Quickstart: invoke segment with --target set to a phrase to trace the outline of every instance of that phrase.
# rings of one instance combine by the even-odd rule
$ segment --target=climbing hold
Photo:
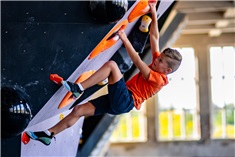
[[[149,26],[152,20],[151,17],[147,16],[149,15],[144,15],[141,20],[141,23],[139,27],[140,31],[145,32],[145,33],[149,31]]]
[[[50,80],[54,82],[59,85],[61,85],[61,83],[63,80],[64,79],[57,74],[50,74]]]
[[[147,0],[140,0],[138,3],[131,12],[128,17],[128,20],[130,23],[134,21],[140,17],[141,16],[145,14],[149,11],[150,8]]]
[[[24,133],[23,131],[22,135],[21,140],[25,145],[28,144],[29,140],[30,142],[30,138],[25,131]]]
[[[60,114],[60,119],[61,121],[64,117],[64,114],[62,114],[64,113]]]
[[[88,59],[91,59],[97,56],[98,55],[102,52],[111,47],[119,40],[119,36],[117,34],[118,31],[121,30],[125,30],[126,26],[127,26],[128,22],[127,20],[124,20],[114,26],[109,32],[100,42],[92,51]]]

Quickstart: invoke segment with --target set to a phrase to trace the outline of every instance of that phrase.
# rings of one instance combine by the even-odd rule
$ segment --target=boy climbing
[[[168,80],[167,75],[176,71],[181,63],[182,57],[178,51],[170,48],[165,49],[160,54],[159,49],[159,34],[157,18],[156,7],[157,2],[151,2],[149,5],[149,11],[152,15],[152,22],[150,28],[150,43],[152,54],[152,63],[149,65],[143,62],[129,41],[124,31],[119,31],[118,34],[124,45],[131,59],[140,72],[125,83],[123,76],[117,65],[114,61],[109,61],[102,66],[99,70],[86,80],[78,84],[76,84],[66,81],[61,82],[68,90],[72,92],[75,97],[80,97],[86,89],[108,78],[108,94],[104,95],[80,105],[75,106],[70,114],[55,125],[47,130],[38,132],[26,131],[30,138],[41,142],[46,145],[50,144],[53,137],[57,134],[70,127],[77,122],[80,117],[85,116],[89,116],[102,115],[106,113],[116,115],[126,113],[132,110],[134,107],[138,110],[140,109],[143,102],[155,94],[164,86],[168,84]]]

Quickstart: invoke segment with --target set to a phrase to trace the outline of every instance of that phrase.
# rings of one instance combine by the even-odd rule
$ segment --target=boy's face
[[[166,54],[162,53],[161,53],[159,57],[158,57],[153,61],[152,68],[153,70],[159,72],[159,73],[168,74],[172,71],[172,69],[168,67],[168,60],[170,60],[170,58],[164,55]]]

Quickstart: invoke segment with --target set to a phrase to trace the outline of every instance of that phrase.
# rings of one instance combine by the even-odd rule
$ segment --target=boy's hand
[[[125,32],[123,31],[125,30],[119,30],[118,33],[117,33],[122,41],[126,39],[127,37]]]
[[[150,9],[149,11],[151,14],[156,13],[156,8],[157,0],[155,1],[149,1],[149,5]]]

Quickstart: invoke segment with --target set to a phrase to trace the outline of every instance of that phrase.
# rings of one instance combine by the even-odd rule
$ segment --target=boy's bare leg
[[[75,106],[72,112],[59,122],[48,130],[37,132],[28,131],[26,132],[29,137],[35,140],[37,140],[41,142],[46,145],[50,145],[52,137],[70,127],[76,123],[81,116],[90,116],[94,115],[96,107],[89,102],[86,103],[81,105]],[[108,78],[109,82],[109,84],[113,84],[120,80],[122,77],[122,75],[117,64],[113,61],[109,61],[103,65],[98,71],[89,78],[83,82],[81,83],[84,89],[86,89]]]
[[[97,71],[90,77],[86,80],[82,82],[81,83],[81,84],[84,89],[84,90],[108,78],[108,83],[111,84],[112,84],[118,81],[122,78],[122,74],[119,69],[119,68],[115,62],[113,61],[108,61]]]
[[[63,86],[67,88],[68,91],[72,92],[74,97],[78,98],[82,95],[83,91],[90,87],[91,87],[103,81],[107,78],[108,78],[108,83],[110,84],[114,84],[114,83],[119,81],[122,77],[122,74],[116,62],[112,61],[107,61],[103,66],[87,79],[84,81],[77,84],[69,82],[70,81],[62,81]]]
[[[55,135],[68,128],[75,124],[81,116],[90,116],[94,115],[95,109],[95,107],[89,102],[86,103],[78,106],[75,106],[73,110],[70,114],[69,114],[63,119],[55,125],[52,128],[48,129],[52,134],[53,131],[54,135]]]
[[[99,70],[86,80],[82,82],[81,83],[81,84],[85,90],[86,89],[108,78],[109,82],[109,84],[112,84],[118,81],[122,78],[122,75],[117,65],[114,61],[109,61],[103,65]],[[95,107],[89,102],[86,103],[82,105],[79,105],[74,107],[73,111],[62,120],[54,126],[52,128],[48,129],[52,134],[53,131],[54,135],[55,135],[68,128],[75,124],[81,116],[90,116],[94,115],[95,111]]]

